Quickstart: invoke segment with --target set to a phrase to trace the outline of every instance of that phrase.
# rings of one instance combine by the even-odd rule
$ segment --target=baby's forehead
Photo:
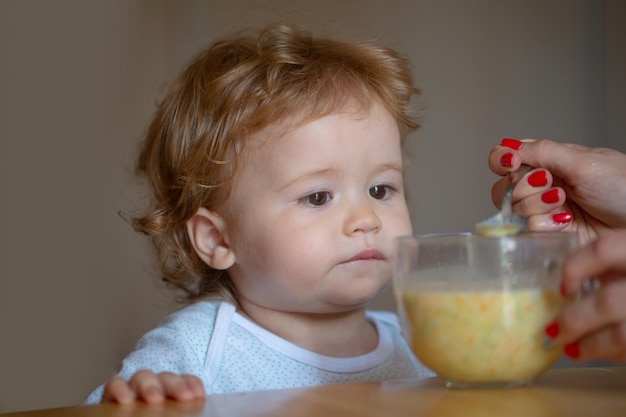
[[[348,115],[357,120],[365,119],[371,115],[373,107],[380,107],[374,102],[366,106],[353,104],[329,110],[319,113],[312,113],[306,114],[301,112],[297,112],[279,121],[270,122],[261,128],[250,134],[246,142],[261,146],[275,146],[281,139],[306,125],[327,117],[334,115]]]

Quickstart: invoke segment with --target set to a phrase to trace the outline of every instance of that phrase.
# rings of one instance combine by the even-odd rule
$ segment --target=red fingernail
[[[573,342],[573,343],[566,345],[564,349],[565,355],[569,357],[570,358],[575,359],[579,357],[580,355],[579,346],[579,342]]]
[[[515,150],[519,150],[522,146],[523,144],[524,143],[520,141],[515,139],[509,138],[505,138],[501,140],[501,145]]]
[[[559,333],[559,328],[558,323],[555,321],[547,325],[544,330],[547,336],[551,337],[552,338],[556,337]]]
[[[512,167],[512,162],[513,154],[509,153],[505,154],[500,158],[500,164],[504,167],[508,168]]]
[[[565,286],[563,282],[561,282],[560,287],[560,291],[561,295],[565,297],[569,295],[568,294],[566,290]]]
[[[562,213],[557,213],[552,216],[553,221],[556,223],[560,223],[562,224],[571,222],[573,216],[571,212],[560,212]]]
[[[548,183],[547,175],[546,171],[542,170],[535,172],[529,176],[527,180],[530,185],[534,187],[537,187],[544,186]]]
[[[548,204],[555,203],[559,201],[559,190],[557,189],[552,189],[542,194],[541,198],[544,203]]]

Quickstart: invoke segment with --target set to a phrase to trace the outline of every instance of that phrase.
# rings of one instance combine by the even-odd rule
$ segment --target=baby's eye
[[[318,191],[320,192],[315,192],[306,196],[300,199],[301,201],[308,205],[313,206],[321,206],[329,202],[332,198],[331,194],[326,191]]]
[[[376,185],[372,187],[371,187],[369,191],[370,195],[374,198],[380,200],[382,200],[388,197],[390,192],[393,191],[392,187],[388,185]]]

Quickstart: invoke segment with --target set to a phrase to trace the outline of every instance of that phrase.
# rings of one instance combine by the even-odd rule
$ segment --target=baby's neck
[[[365,308],[360,308],[344,312],[319,314],[300,313],[286,312],[261,308],[243,301],[238,308],[238,312],[267,330],[296,345],[316,353],[333,357],[352,357],[362,355],[373,351],[378,343],[378,335],[374,324],[368,321],[365,316]]]

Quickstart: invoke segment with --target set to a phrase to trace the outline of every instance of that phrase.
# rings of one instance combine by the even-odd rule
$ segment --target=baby
[[[391,282],[394,238],[412,233],[404,191],[402,139],[417,127],[413,99],[418,95],[408,62],[391,49],[367,43],[360,44],[314,37],[286,26],[270,26],[255,34],[221,40],[199,55],[173,84],[151,123],[138,163],[152,189],[154,200],[150,212],[134,221],[135,228],[153,239],[164,280],[184,293],[191,304],[165,319],[157,328],[147,333],[124,361],[119,374],[93,392],[85,403],[145,401],[158,403],[166,398],[184,401],[210,394],[431,376],[411,353],[393,313],[366,311],[365,306]]]

